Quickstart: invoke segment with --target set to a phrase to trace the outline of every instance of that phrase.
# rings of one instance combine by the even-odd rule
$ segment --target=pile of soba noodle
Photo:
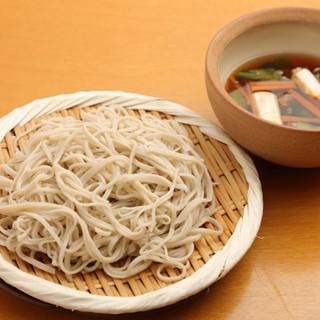
[[[140,119],[129,114],[125,108],[111,106],[94,109],[82,114],[82,120],[76,120],[70,117],[57,117],[42,121],[25,145],[23,152],[18,150],[11,160],[0,167],[0,186],[2,193],[0,204],[0,244],[17,253],[22,260],[53,274],[59,267],[67,276],[80,272],[89,272],[101,268],[111,277],[124,278],[134,275],[144,270],[153,262],[160,263],[156,273],[160,279],[173,281],[185,277],[189,264],[188,259],[194,251],[194,244],[204,233],[219,234],[223,231],[220,223],[212,217],[215,205],[212,182],[203,161],[188,138],[186,130],[174,120],[161,120],[149,114],[143,114]],[[164,270],[168,265],[176,270],[177,276],[172,278]],[[44,253],[51,260],[49,264],[40,259],[38,253]],[[206,222],[212,223],[213,227],[208,229],[201,227]]]

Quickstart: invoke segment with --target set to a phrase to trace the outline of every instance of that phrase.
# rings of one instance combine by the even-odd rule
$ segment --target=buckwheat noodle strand
[[[125,108],[111,106],[94,109],[82,114],[82,120],[59,117],[43,120],[41,124],[25,133],[25,135],[37,129],[26,143],[23,151],[17,150],[15,156],[0,167],[0,188],[2,192],[0,199],[0,244],[17,253],[21,259],[45,271],[52,273],[58,268],[68,275],[80,272],[89,272],[101,268],[111,277],[126,278],[144,270],[153,262],[159,263],[157,274],[163,281],[175,281],[185,277],[190,257],[194,250],[194,243],[205,233],[220,235],[223,227],[213,216],[215,205],[212,181],[205,165],[183,127],[173,120],[161,120],[149,114],[142,114],[140,119],[130,115]],[[177,276],[169,276],[162,272],[168,266],[178,269]],[[44,253],[50,260],[50,264],[42,262],[37,253]],[[200,227],[207,222],[211,223],[215,228]]]

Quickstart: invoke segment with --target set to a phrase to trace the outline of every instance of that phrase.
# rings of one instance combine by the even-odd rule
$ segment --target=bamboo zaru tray
[[[184,107],[165,100],[123,92],[93,91],[64,95],[38,100],[15,110],[0,120],[0,136],[1,146],[0,159],[1,163],[7,162],[14,154],[14,141],[17,136],[44,118],[52,116],[71,116],[79,119],[82,111],[97,105],[118,105],[130,109],[132,114],[138,117],[141,113],[150,112],[158,117],[165,118],[173,117],[186,128],[192,141],[203,157],[213,181],[216,200],[216,210],[214,217],[222,223],[224,230],[221,236],[204,235],[195,245],[195,250],[190,259],[190,266],[185,279],[173,283],[164,282],[157,278],[154,264],[136,276],[125,279],[110,278],[101,270],[85,274],[75,274],[72,281],[62,272],[57,270],[55,274],[49,274],[24,262],[16,254],[0,246],[0,278],[9,285],[36,299],[68,309],[88,312],[116,314],[149,310],[168,305],[198,293],[225,275],[242,257],[250,247],[255,238],[259,228],[262,216],[262,193],[259,179],[253,163],[246,153],[230,139],[228,135],[220,128],[204,118]],[[169,274],[175,270],[167,269]]]

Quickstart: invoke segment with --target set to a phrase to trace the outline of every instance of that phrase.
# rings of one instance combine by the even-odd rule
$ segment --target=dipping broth
[[[277,54],[258,58],[247,63],[236,70],[228,79],[225,87],[230,96],[240,105],[249,111],[266,120],[283,125],[306,129],[320,129],[320,59],[312,56],[299,54]]]

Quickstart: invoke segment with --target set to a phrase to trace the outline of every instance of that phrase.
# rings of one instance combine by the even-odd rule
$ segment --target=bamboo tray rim
[[[129,93],[118,91],[90,91],[71,94],[64,94],[34,101],[22,107],[15,109],[0,120],[0,141],[2,141],[8,132],[18,125],[24,125],[35,118],[55,112],[64,110],[76,106],[80,108],[101,104],[107,105],[116,104],[130,109],[162,112],[174,116],[175,120],[181,123],[198,126],[202,133],[227,145],[241,167],[248,183],[248,202],[244,209],[244,213],[238,222],[234,232],[222,250],[218,252],[196,272],[187,278],[164,288],[137,296],[129,297],[99,296],[65,287],[48,281],[20,270],[11,264],[0,254],[0,278],[10,285],[35,298],[64,308],[88,312],[116,314],[143,311],[165,306],[186,298],[201,291],[222,277],[234,267],[252,245],[259,229],[262,217],[263,205],[261,185],[258,174],[253,162],[243,149],[236,144],[221,128],[198,114],[178,104],[165,100],[133,93]]]

